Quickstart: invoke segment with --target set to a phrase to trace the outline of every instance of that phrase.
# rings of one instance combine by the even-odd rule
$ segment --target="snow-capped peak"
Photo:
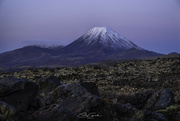
[[[95,27],[91,29],[88,33],[95,34],[105,33],[109,30],[108,29],[107,27]]]
[[[110,28],[106,27],[95,27],[93,28],[86,33],[86,35],[93,35],[95,37],[100,35],[101,34],[102,35],[108,33],[106,32],[111,32],[112,34],[116,32],[113,32]]]
[[[124,37],[120,35],[119,34],[108,27],[95,27],[93,28],[87,32],[87,33],[80,37],[79,41],[84,41],[82,42],[88,45],[88,46],[91,45],[99,43],[100,44],[105,47],[109,47],[116,50],[121,49],[122,51],[122,49],[126,50],[131,48],[135,48],[140,50],[144,50],[140,47],[139,47],[129,40],[128,40]]]

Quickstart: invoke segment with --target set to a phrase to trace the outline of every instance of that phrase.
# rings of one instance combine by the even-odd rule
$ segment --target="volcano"
[[[111,29],[107,27],[95,27],[93,28],[79,38],[64,48],[64,53],[75,53],[80,52],[78,53],[87,52],[93,50],[102,50],[106,53],[113,52],[121,52],[130,49],[134,48],[140,50],[144,50],[144,49],[136,45],[132,42],[124,37],[120,35]]]
[[[77,56],[86,58],[89,61],[94,61],[92,62],[106,60],[125,59],[128,59],[145,58],[157,56],[162,55],[151,51],[146,50],[138,46],[131,41],[122,36],[113,30],[107,27],[94,27],[86,33],[73,42],[62,49],[61,54],[65,55],[66,56]]]

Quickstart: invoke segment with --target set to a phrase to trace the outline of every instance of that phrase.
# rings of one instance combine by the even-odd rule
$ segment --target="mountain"
[[[38,46],[27,46],[25,47],[11,51],[10,51],[0,54],[0,67],[8,67],[29,66],[42,65],[43,63],[46,64],[47,62],[48,61],[52,59],[56,52],[58,50],[64,47],[60,46],[59,46],[52,48],[45,48]]]
[[[172,52],[166,55],[159,56],[158,58],[180,58],[180,54],[176,52]]]
[[[131,41],[120,35],[111,29],[107,27],[94,27],[86,33],[70,44],[65,47],[61,50],[61,54],[65,56],[63,57],[73,57],[77,56],[82,58],[86,58],[87,62],[92,61],[92,62],[106,60],[124,59],[137,58],[145,58],[157,56],[161,55],[161,54],[146,50],[138,46]]]
[[[107,60],[129,59],[146,58],[152,57],[156,57],[161,55],[163,55],[158,53],[146,50],[138,46],[131,41],[120,35],[111,29],[107,27],[94,27],[86,33],[73,42],[68,45],[64,47],[56,47],[46,48],[35,46],[30,46],[7,52],[0,54],[0,68],[13,67],[31,66],[36,67],[43,66],[49,66],[53,67],[58,66],[70,66],[84,64],[97,62]]]
[[[111,29],[107,27],[95,27],[93,28],[79,38],[64,48],[62,49],[64,50],[63,53],[71,53],[72,55],[72,51],[74,53],[82,53],[88,52],[92,50],[98,50],[102,49],[105,53],[116,52],[121,52],[125,50],[127,50],[133,48],[140,50],[144,50],[140,47],[139,47],[129,40],[122,36],[117,33]]]
[[[172,52],[167,55],[176,55],[180,54],[176,52]]]

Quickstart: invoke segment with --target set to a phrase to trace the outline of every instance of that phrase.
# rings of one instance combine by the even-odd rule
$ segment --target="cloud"
[[[53,46],[57,46],[61,45],[60,41],[53,40],[49,41],[51,40],[26,40],[21,43],[25,46],[27,46],[34,45],[46,47]]]

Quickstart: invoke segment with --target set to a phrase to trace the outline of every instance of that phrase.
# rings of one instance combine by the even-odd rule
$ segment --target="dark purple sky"
[[[179,20],[180,22],[179,11],[179,0],[0,0],[0,53],[21,47],[28,45],[41,43],[45,44],[66,45],[75,40],[86,32],[90,29],[96,26],[105,26],[109,27],[128,39],[145,49],[146,49],[166,54],[172,52],[179,52],[180,45],[179,40],[180,31],[179,26],[180,28]]]

